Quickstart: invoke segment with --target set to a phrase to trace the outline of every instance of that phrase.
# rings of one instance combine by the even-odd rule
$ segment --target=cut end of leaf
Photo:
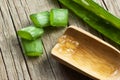
[[[31,34],[27,33],[29,32],[21,31],[21,30],[17,32],[20,37],[27,40],[32,40],[32,38]]]
[[[43,53],[37,52],[33,52],[29,53],[25,53],[27,56],[32,57],[37,57],[42,56]]]
[[[34,26],[29,26],[27,27],[22,29],[18,31],[18,35],[22,38],[28,40],[33,40],[37,39],[37,38],[42,36],[44,32],[45,31],[41,28],[37,28]]]
[[[49,12],[47,11],[43,11],[45,12],[41,12],[33,14],[30,15],[30,18],[35,26],[37,27],[41,27],[41,28],[45,27],[50,26],[49,19]]]
[[[52,9],[50,12],[50,24],[53,26],[61,26],[66,27],[68,23],[68,10],[66,9]]]

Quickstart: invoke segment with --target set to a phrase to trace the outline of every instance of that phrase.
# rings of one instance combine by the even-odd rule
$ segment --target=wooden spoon
[[[89,33],[80,28],[74,26],[70,26],[65,32],[59,39],[58,42],[52,50],[52,56],[59,61],[65,65],[66,65],[71,68],[88,76],[94,79],[107,80],[120,80],[120,51],[115,48],[109,44],[100,39]]]

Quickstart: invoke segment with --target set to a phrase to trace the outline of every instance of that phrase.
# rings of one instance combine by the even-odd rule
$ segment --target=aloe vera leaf
[[[120,19],[116,17],[107,11],[105,9],[95,2],[91,0],[72,0],[75,2],[79,5],[83,7],[96,15],[100,17],[108,22],[112,25],[114,26],[112,27],[115,27],[119,29],[120,29]]]
[[[69,9],[74,13],[85,22],[90,26],[96,30],[101,33],[105,36],[110,39],[116,43],[120,45],[120,30],[114,27],[112,27],[114,26],[110,24],[106,21],[99,17],[95,15],[94,14],[83,7],[79,5],[71,0],[59,0],[60,4],[61,3]]]

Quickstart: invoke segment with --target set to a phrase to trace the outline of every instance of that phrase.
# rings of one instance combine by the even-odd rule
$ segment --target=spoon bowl
[[[64,34],[59,38],[57,43],[52,50],[52,52],[51,52],[53,57],[63,64],[79,72],[84,74],[85,75],[94,79],[107,80],[120,80],[120,51],[115,48],[109,44],[100,39],[84,30],[80,28],[73,26],[69,26],[71,27],[68,27]]]

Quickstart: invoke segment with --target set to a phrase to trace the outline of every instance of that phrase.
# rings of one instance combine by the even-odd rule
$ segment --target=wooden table
[[[81,74],[59,63],[50,56],[52,55],[50,55],[52,47],[54,46],[56,42],[58,37],[63,33],[65,29],[61,28],[60,29],[56,29],[48,28],[50,29],[45,29],[45,33],[42,39],[44,46],[44,54],[40,57],[36,58],[32,58],[26,57],[23,53],[20,43],[20,39],[18,37],[16,33],[16,31],[31,24],[32,24],[29,18],[29,15],[32,13],[44,11],[49,10],[53,8],[57,8],[61,7],[61,4],[56,0],[0,0],[0,80],[90,80],[92,79],[88,78]],[[69,25],[75,25],[80,27],[86,30],[104,40],[108,42],[114,46],[119,49],[120,47],[93,29],[88,26],[74,15],[75,14],[70,13],[69,18]],[[110,11],[110,12],[118,17],[120,17],[120,0],[96,0],[98,3],[106,9]]]

